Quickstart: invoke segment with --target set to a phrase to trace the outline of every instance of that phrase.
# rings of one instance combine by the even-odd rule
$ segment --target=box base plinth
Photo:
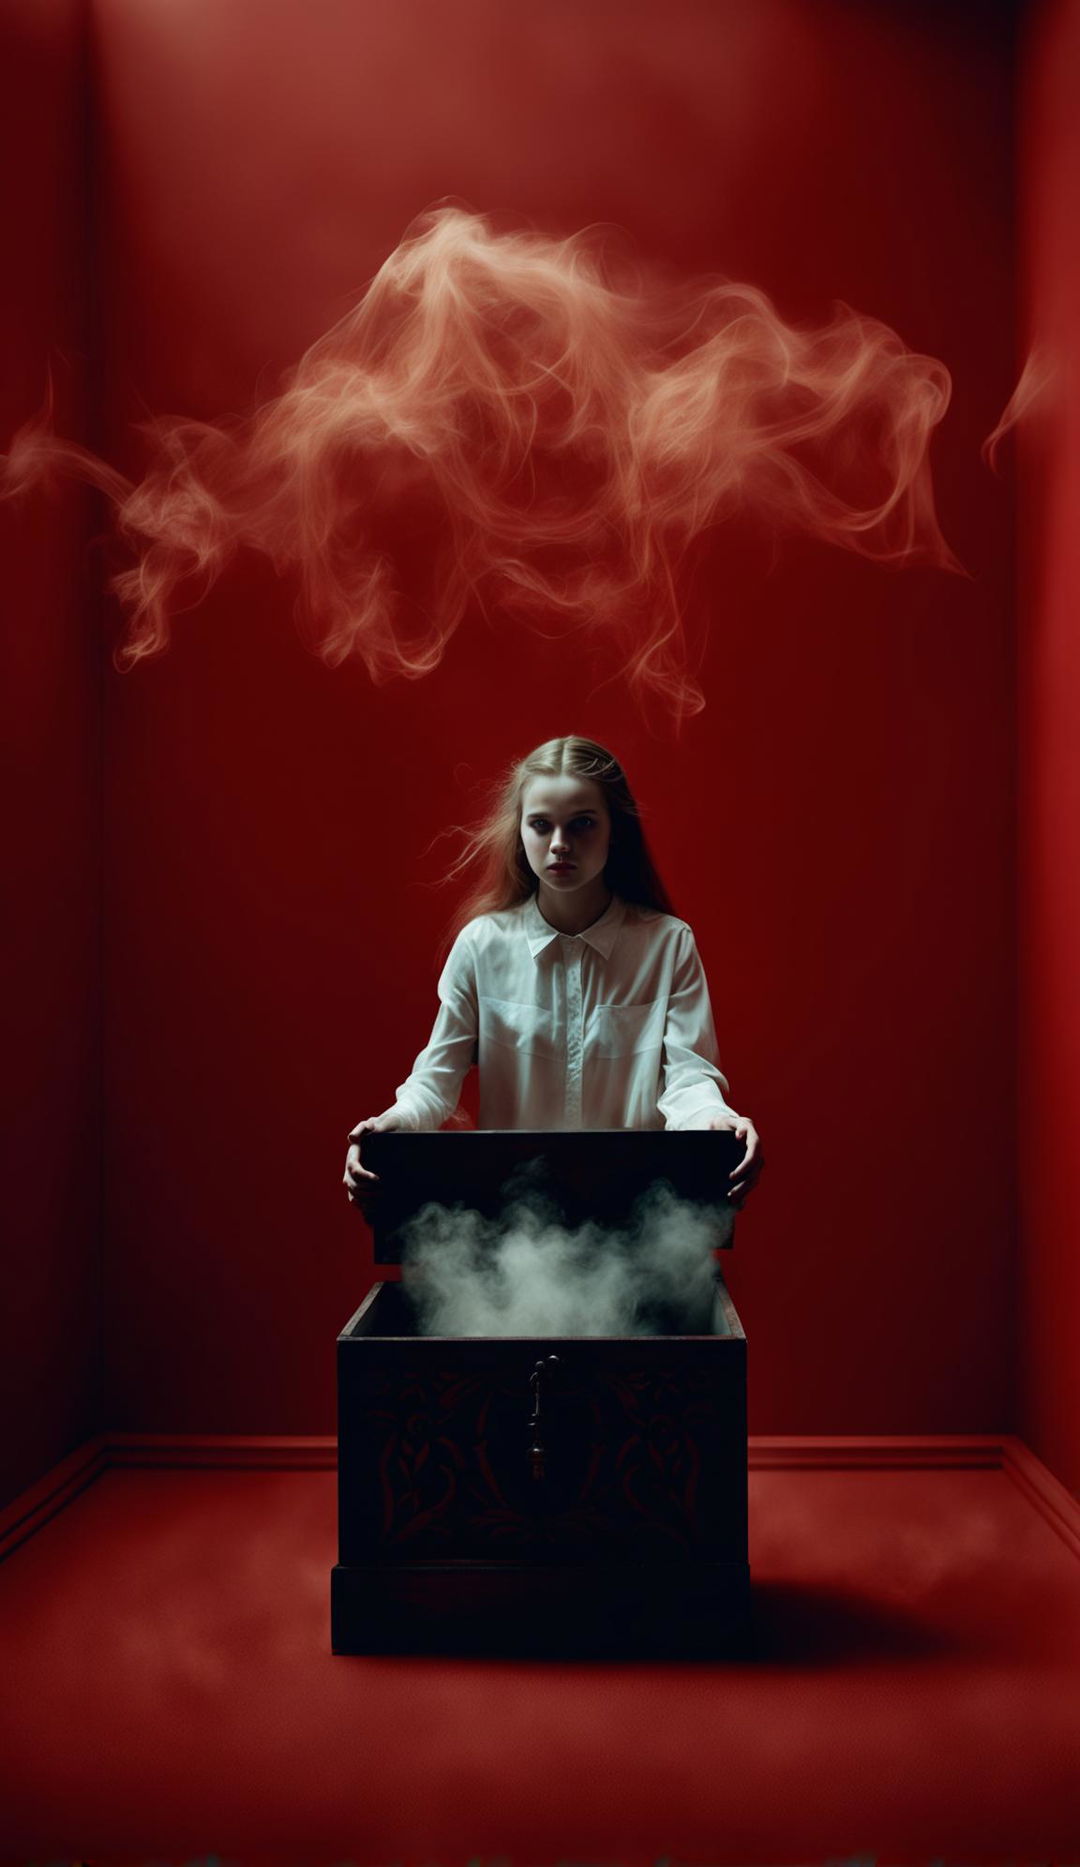
[[[750,1657],[750,1570],[746,1563],[688,1563],[586,1566],[450,1563],[383,1566],[334,1565],[331,1576],[332,1652],[345,1655],[429,1654],[496,1657],[708,1659]]]

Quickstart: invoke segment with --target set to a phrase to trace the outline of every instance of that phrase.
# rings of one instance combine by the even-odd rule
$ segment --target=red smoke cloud
[[[1062,387],[1060,366],[1048,346],[1041,341],[1033,345],[1025,361],[1019,380],[995,428],[983,443],[982,454],[988,465],[996,468],[1001,442],[1008,433],[1022,424],[1032,425],[1037,417],[1041,417],[1058,404]]]
[[[737,511],[894,565],[918,560],[957,569],[935,520],[928,442],[950,399],[950,377],[940,361],[911,353],[889,327],[842,305],[820,329],[788,325],[760,289],[724,280],[651,288],[588,232],[561,241],[530,232],[497,233],[483,217],[447,206],[420,218],[385,262],[355,308],[307,351],[279,394],[242,421],[150,423],[150,468],[135,485],[83,450],[54,440],[44,419],[21,430],[7,458],[8,487],[25,485],[53,463],[75,471],[106,491],[137,561],[114,581],[130,619],[121,659],[131,662],[165,648],[180,584],[194,577],[208,588],[238,547],[250,546],[299,579],[301,619],[329,664],[359,655],[374,681],[428,674],[473,602],[527,622],[544,619],[609,635],[632,687],[662,700],[678,720],[705,704],[687,675],[678,572],[690,544]]]

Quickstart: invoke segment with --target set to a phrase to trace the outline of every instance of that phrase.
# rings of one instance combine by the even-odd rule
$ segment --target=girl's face
[[[520,832],[528,864],[543,885],[559,893],[573,894],[602,876],[610,848],[611,818],[601,787],[593,781],[567,777],[531,779],[523,792]]]

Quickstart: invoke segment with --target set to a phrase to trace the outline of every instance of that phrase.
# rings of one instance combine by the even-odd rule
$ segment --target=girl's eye
[[[534,829],[541,830],[547,827],[547,820],[537,818],[530,820],[530,827]],[[573,820],[584,828],[589,829],[595,826],[595,820],[588,818],[580,818]]]

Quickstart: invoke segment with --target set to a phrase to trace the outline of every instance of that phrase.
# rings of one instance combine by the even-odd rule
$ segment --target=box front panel
[[[440,1561],[586,1562],[591,1561],[746,1560],[746,1345],[743,1339],[430,1340],[342,1340],[339,1346],[339,1463],[341,1562],[349,1564]]]

